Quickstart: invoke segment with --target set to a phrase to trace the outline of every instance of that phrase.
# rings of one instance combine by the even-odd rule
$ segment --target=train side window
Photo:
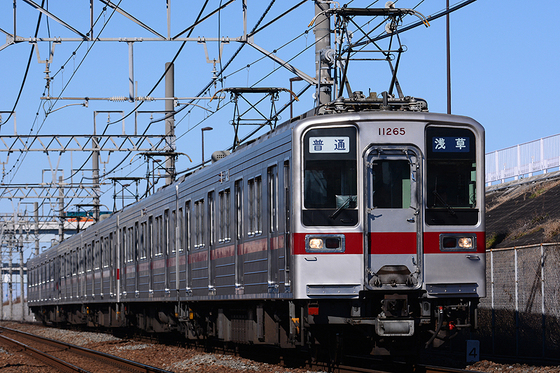
[[[87,248],[84,246],[85,247],[80,247],[79,252],[79,256],[80,274],[81,274],[85,273],[86,265],[86,258],[87,260],[86,252]]]
[[[204,199],[195,202],[195,214],[194,219],[195,217],[194,238],[195,242],[194,243],[194,248],[197,249],[202,248],[204,245],[203,237],[204,223]]]
[[[169,210],[166,210],[165,213],[166,222],[165,233],[165,238],[166,242],[164,247],[165,249],[164,251],[167,256],[175,251],[175,244],[174,240],[175,232],[174,228],[175,226],[175,218],[176,212],[172,210],[171,215]]]
[[[146,251],[147,258],[152,258],[153,254],[153,248],[154,244],[153,237],[153,216],[149,216],[148,219],[147,236],[146,240],[147,244],[147,253]]]
[[[139,256],[141,260],[143,260],[147,258],[146,251],[147,244],[146,240],[147,222],[145,221],[140,223],[139,242]]]
[[[218,207],[219,211],[218,213],[219,225],[218,229],[219,231],[218,238],[218,242],[222,243],[231,241],[230,230],[230,192],[229,188],[224,190],[219,192],[219,196]]]
[[[248,233],[250,235],[258,235],[262,233],[262,180],[260,176],[253,179],[248,180],[248,224],[249,222]]]
[[[187,251],[190,251],[191,247],[191,201],[187,201],[185,205],[185,234],[184,238],[185,240],[185,246]]]
[[[77,251],[74,251],[72,254],[72,271],[73,271],[72,275],[75,276],[77,273]]]
[[[140,235],[139,228],[139,223],[137,222],[135,222],[134,229],[134,238],[133,255],[133,259],[134,261],[138,261],[139,253],[139,233]]]
[[[163,238],[162,240],[163,232],[163,217],[160,215],[155,218],[154,237],[154,242],[155,248],[154,255],[155,257],[160,256],[161,256],[163,251],[162,248],[162,244]]]
[[[214,193],[213,191],[208,193],[208,232],[209,238],[208,236],[209,245],[214,245],[215,229],[215,208]]]
[[[183,252],[184,248],[184,238],[185,236],[184,231],[185,227],[184,220],[184,212],[182,207],[180,207],[178,211],[178,215],[177,216],[178,220],[177,225],[177,233],[178,248],[179,252]]]
[[[243,184],[242,180],[235,180],[235,203],[236,225],[236,236],[237,240],[242,239],[243,231]]]
[[[277,166],[272,166],[267,169],[268,183],[267,187],[268,197],[268,201],[269,223],[269,232],[274,232],[278,230],[278,183]]]
[[[107,268],[109,265],[110,252],[111,252],[109,244],[109,238],[107,237],[103,238],[102,237],[102,242],[103,262],[103,268]]]
[[[127,239],[126,252],[127,252],[126,256],[127,262],[131,262],[133,261],[134,253],[134,234],[133,227],[129,227],[127,231]]]
[[[105,238],[103,237],[101,237],[98,244],[99,244],[100,255],[99,258],[99,267],[102,268],[104,267],[107,254],[105,242]]]
[[[101,249],[100,242],[101,241],[97,240],[95,242],[95,251],[94,249],[95,255],[94,268],[95,270],[99,270],[101,266],[101,256],[102,254]]]
[[[86,272],[90,272],[92,269],[92,244],[87,244],[86,253]]]

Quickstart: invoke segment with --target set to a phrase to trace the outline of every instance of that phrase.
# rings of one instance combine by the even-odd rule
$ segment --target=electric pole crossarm
[[[53,199],[58,198],[58,190],[62,187],[47,185],[48,186],[34,185],[20,185],[18,186],[10,185],[8,186],[0,186],[1,196],[0,194],[0,199],[19,199],[23,198],[40,199]],[[92,184],[71,184],[67,185],[64,185],[63,188],[73,188],[68,190],[64,189],[66,198],[93,198],[95,195]]]
[[[300,77],[304,80],[310,84],[316,85],[318,80],[310,76],[288,63],[288,62],[284,61],[272,53],[259,46],[255,44],[250,40],[246,43],[266,56],[270,58],[288,70]]]
[[[42,152],[55,151],[55,152],[78,151],[86,151],[90,152],[95,150],[110,151],[141,151],[145,152],[152,151],[161,151],[165,150],[166,144],[166,135],[2,135],[0,138],[0,152],[30,152],[28,151]]]

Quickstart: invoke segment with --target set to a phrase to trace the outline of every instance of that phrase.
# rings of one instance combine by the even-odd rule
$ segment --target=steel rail
[[[63,342],[43,337],[17,330],[4,327],[0,327],[0,331],[5,330],[12,333],[18,334],[30,339],[44,343],[48,343],[52,345],[57,346],[66,350],[81,354],[95,359],[109,361],[113,364],[117,364],[123,368],[132,371],[151,373],[171,373],[170,371],[140,363],[113,355]],[[80,368],[77,368],[81,370],[72,370],[72,372],[88,372]],[[9,338],[0,335],[2,338],[9,339]],[[38,353],[42,353],[39,351],[34,349]]]
[[[22,349],[25,354],[35,358],[47,364],[56,369],[67,372],[75,372],[86,373],[90,371],[88,371],[73,365],[46,353],[20,342],[5,336],[0,335],[0,339],[5,341]]]

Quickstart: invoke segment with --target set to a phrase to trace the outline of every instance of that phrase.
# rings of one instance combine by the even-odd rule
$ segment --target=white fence
[[[502,183],[509,179],[516,180],[525,177],[529,177],[538,172],[544,173],[553,168],[560,166],[560,134],[548,137],[503,149],[492,152],[486,154],[485,159],[486,170],[485,181],[487,186],[497,183]]]

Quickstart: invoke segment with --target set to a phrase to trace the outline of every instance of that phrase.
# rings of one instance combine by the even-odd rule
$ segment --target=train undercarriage
[[[305,348],[316,346],[347,350],[364,355],[400,355],[415,354],[419,349],[445,346],[445,342],[465,329],[476,328],[476,299],[434,299],[420,298],[421,294],[374,294],[364,291],[360,299],[344,300],[287,301],[283,300],[188,302],[159,302],[155,305],[143,302],[92,304],[84,305],[72,304],[52,306],[33,307],[36,318],[46,324],[65,325],[79,325],[89,327],[136,331],[148,334],[163,335],[167,333],[184,336],[188,340],[211,340],[230,343],[277,346],[283,348]]]

